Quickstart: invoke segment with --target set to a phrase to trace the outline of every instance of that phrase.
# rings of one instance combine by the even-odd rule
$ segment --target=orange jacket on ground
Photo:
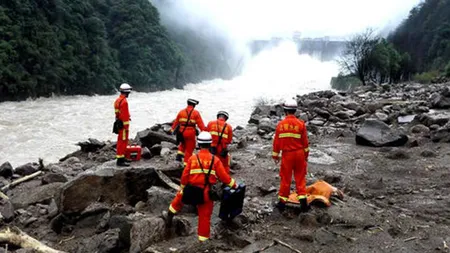
[[[125,128],[128,129],[128,128],[130,121],[130,116],[127,99],[122,93],[115,101],[114,106],[116,118],[120,119],[123,123]]]
[[[199,127],[200,131],[205,131],[206,129],[204,123],[200,114],[197,110],[195,110],[193,106],[189,105],[186,108],[182,110],[178,113],[176,118],[172,125],[172,131],[176,128],[179,123],[180,125],[179,131],[183,131],[186,126],[193,129],[197,126]],[[188,117],[191,112],[191,115],[188,123]]]
[[[280,151],[288,152],[291,151],[304,150],[306,159],[308,158],[309,148],[308,138],[307,134],[307,130],[304,121],[300,120],[293,115],[288,115],[277,125],[276,132],[274,137],[273,146],[273,152],[272,154],[274,158],[279,156]]]
[[[317,203],[321,203],[328,207],[331,206],[330,198],[332,195],[336,195],[339,199],[343,199],[343,193],[335,187],[322,180],[320,180],[311,185],[306,187],[307,196],[307,200],[308,204]],[[289,202],[294,203],[298,203],[297,193],[291,193],[289,197]]]
[[[198,154],[190,157],[184,170],[181,179],[181,188],[184,188],[188,183],[194,186],[197,186],[203,188],[205,184],[205,176],[208,172],[210,167],[213,155],[206,149],[201,149]],[[213,166],[210,173],[209,180],[210,184],[215,184],[218,179],[225,184],[231,187],[235,187],[235,180],[231,178],[224,168],[218,157],[215,157]],[[198,162],[197,156],[199,157],[201,164],[202,162],[203,172]]]
[[[215,121],[210,121],[207,126],[207,131],[211,134],[212,138],[212,147],[217,147],[218,149],[218,153],[225,148],[232,142],[233,134],[232,126],[225,121],[226,120],[219,118],[221,119],[213,120]],[[218,146],[218,143],[220,135],[222,135],[220,146]],[[224,130],[225,123],[226,125],[225,129]],[[222,133],[223,130],[223,135]]]

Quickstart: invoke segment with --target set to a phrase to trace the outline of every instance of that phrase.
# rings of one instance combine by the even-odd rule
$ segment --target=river
[[[329,89],[330,78],[338,74],[338,68],[335,62],[321,62],[306,55],[297,55],[295,44],[291,43],[283,43],[276,48],[260,53],[247,63],[241,75],[231,80],[211,80],[196,84],[187,84],[182,90],[178,89],[149,93],[132,92],[128,100],[132,119],[131,123],[130,137],[134,138],[137,132],[158,123],[168,122],[174,119],[178,111],[186,106],[186,98],[192,98],[201,101],[197,107],[206,123],[210,120],[215,119],[215,115],[218,110],[227,110],[230,115],[229,123],[234,127],[238,125],[245,126],[255,104],[262,99],[270,101],[280,101],[284,98],[319,90]],[[3,139],[0,143],[0,164],[7,160],[15,167],[27,162],[36,161],[40,157],[44,158],[45,163],[55,162],[65,155],[78,149],[77,142],[86,140],[91,137],[101,140],[115,140],[116,136],[111,131],[114,118],[113,103],[117,95],[109,96],[79,96],[44,98],[19,102],[8,102],[0,103],[0,135]]]

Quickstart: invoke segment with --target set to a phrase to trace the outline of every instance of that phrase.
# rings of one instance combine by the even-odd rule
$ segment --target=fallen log
[[[302,252],[294,248],[290,245],[284,242],[279,240],[280,239],[274,239],[274,240],[276,243],[281,245],[287,248],[288,248],[293,251],[297,253],[302,253]]]
[[[34,173],[29,175],[16,180],[11,183],[4,186],[0,189],[2,191],[4,191],[13,187],[21,183],[29,180],[42,174],[42,171],[38,171]]]
[[[0,231],[0,242],[5,243],[11,244],[27,249],[32,249],[40,253],[66,253],[66,252],[53,249],[40,242],[22,231],[16,227],[8,227]]]
[[[2,192],[0,190],[0,198],[7,200],[9,200],[9,197]]]
[[[177,191],[181,190],[180,189],[180,186],[176,184],[166,175],[161,171],[159,170],[155,170],[159,178],[167,185],[171,188]]]

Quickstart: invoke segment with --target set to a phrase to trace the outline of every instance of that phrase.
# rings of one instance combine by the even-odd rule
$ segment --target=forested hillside
[[[450,0],[426,0],[411,11],[409,16],[388,38],[400,52],[406,52],[410,54],[413,64],[414,71],[418,73],[435,70],[444,70],[447,65],[447,71],[450,71]]]
[[[158,11],[146,0],[4,0],[0,6],[0,101],[22,99],[30,97],[48,96],[52,94],[109,94],[122,82],[129,82],[138,90],[153,90],[174,87],[178,82],[177,78],[183,63],[183,56],[177,46],[169,39],[166,30],[160,25]]]

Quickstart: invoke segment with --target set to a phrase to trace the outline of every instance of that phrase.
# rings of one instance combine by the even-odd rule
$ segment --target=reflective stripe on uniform
[[[294,138],[299,139],[301,138],[301,134],[291,133],[281,133],[280,135],[279,133],[279,138]]]
[[[186,185],[180,184],[180,188],[183,189],[185,186]]]
[[[302,199],[306,199],[308,197],[305,195],[298,195],[297,198],[298,200]]]
[[[211,131],[210,134],[212,135],[219,136],[220,138],[220,134],[219,133],[215,131]],[[224,133],[223,135],[222,133],[222,137],[224,138],[228,138],[228,135]]]
[[[279,153],[273,151],[272,154],[272,156],[279,156]]]
[[[235,179],[234,181],[233,177],[228,185],[229,187],[233,187],[234,183],[235,185]]]
[[[178,151],[177,154],[185,156],[184,155],[186,154],[182,151]]]
[[[306,149],[305,147],[304,152],[309,152],[309,147],[307,148]]]
[[[283,200],[281,201],[287,202],[288,201],[288,197],[278,196],[278,199]]]
[[[126,129],[123,129],[123,133],[122,140],[124,140],[125,142],[126,138]]]
[[[207,240],[210,238],[202,236],[199,235],[198,237],[199,241],[203,241],[202,242]]]
[[[190,172],[190,174],[208,174],[208,170],[196,169],[191,169]],[[211,174],[210,172],[211,175],[216,175],[215,170],[211,170]]]
[[[125,121],[124,120],[123,125],[129,125],[130,122],[129,121]]]
[[[116,158],[124,158],[126,156],[122,155],[116,155]]]
[[[181,118],[180,117],[179,122],[187,122],[187,118]],[[196,120],[191,119],[190,118],[189,123],[194,123],[195,125],[196,121]]]
[[[171,204],[169,207],[169,211],[173,213],[174,214],[178,213],[177,212],[173,207]]]
[[[115,113],[120,113],[120,110],[119,109],[115,109]]]

